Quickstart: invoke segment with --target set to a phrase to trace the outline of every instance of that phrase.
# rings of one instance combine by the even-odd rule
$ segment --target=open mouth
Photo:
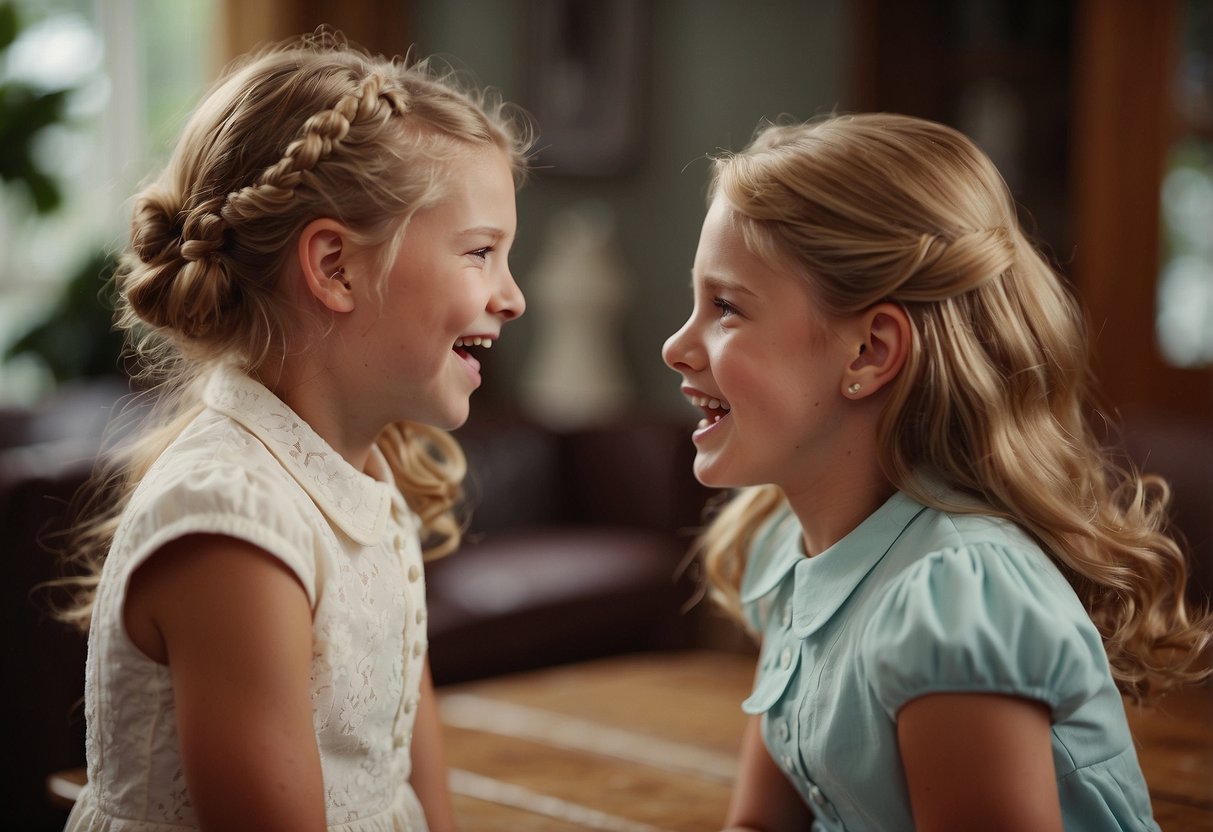
[[[493,342],[492,338],[477,336],[467,336],[458,338],[455,342],[452,349],[461,359],[469,364],[476,370],[480,370],[480,361],[470,352],[471,348],[491,349]]]
[[[689,396],[691,403],[703,410],[704,418],[697,424],[700,429],[711,426],[727,416],[731,410],[731,405],[727,402],[719,399],[703,396]]]

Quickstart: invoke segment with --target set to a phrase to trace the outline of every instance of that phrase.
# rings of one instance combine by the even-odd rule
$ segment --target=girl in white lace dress
[[[221,80],[194,113],[166,170],[134,200],[131,242],[116,277],[119,317],[158,392],[149,430],[121,454],[116,505],[84,530],[81,548],[95,575],[76,614],[90,630],[85,703],[89,783],[70,816],[68,830],[148,832],[188,829],[376,832],[452,828],[453,817],[427,660],[422,554],[445,554],[458,543],[459,526],[452,514],[465,464],[447,430],[461,425],[481,376],[474,349],[489,346],[525,305],[506,263],[516,226],[514,189],[530,141],[523,120],[422,65],[371,57],[324,32],[248,58]]]

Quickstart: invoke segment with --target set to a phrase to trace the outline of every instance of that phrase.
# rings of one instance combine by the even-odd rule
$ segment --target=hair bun
[[[173,209],[173,202],[159,186],[152,186],[137,199],[132,220],[132,248],[140,261],[129,268],[121,287],[129,305],[141,319],[155,327],[171,330],[190,339],[204,335],[214,328],[222,311],[230,305],[232,285],[230,274],[221,252],[225,242],[226,223],[215,211],[217,200],[198,206],[180,221],[181,211]]]
[[[217,199],[199,207],[189,213],[182,227],[181,236],[182,240],[180,251],[182,258],[189,262],[204,260],[219,251],[224,245],[227,225],[223,218],[213,210],[219,207]]]
[[[144,264],[159,264],[178,256],[181,245],[182,228],[179,222],[180,208],[163,190],[154,185],[139,195],[133,208],[131,230],[131,248]]]
[[[172,318],[172,327],[188,337],[195,338],[208,334],[219,324],[222,314],[231,304],[232,281],[226,265],[218,258],[212,257],[186,263],[180,271],[175,282],[174,290],[169,297],[168,311]]]

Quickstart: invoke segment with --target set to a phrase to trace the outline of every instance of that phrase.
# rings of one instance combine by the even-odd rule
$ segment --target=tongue
[[[464,348],[456,347],[454,350],[459,357],[470,365],[475,370],[479,371],[481,366],[479,360],[473,356]]]

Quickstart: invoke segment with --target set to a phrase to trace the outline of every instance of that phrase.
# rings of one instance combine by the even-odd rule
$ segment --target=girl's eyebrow
[[[494,237],[502,237],[506,236],[505,231],[499,228],[488,226],[481,226],[477,227],[471,228],[459,232],[459,236],[473,236],[480,235]]]
[[[702,280],[703,287],[714,292],[724,291],[743,294],[750,296],[756,296],[754,292],[742,284],[737,282],[716,276],[705,276]]]

